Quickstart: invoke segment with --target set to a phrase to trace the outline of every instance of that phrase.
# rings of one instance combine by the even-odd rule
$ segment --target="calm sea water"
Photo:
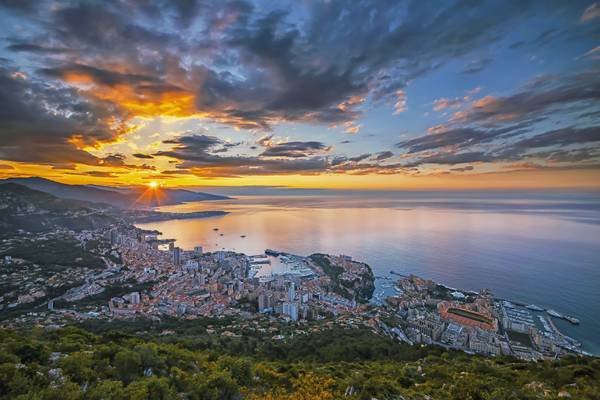
[[[227,201],[190,203],[159,208],[163,211],[182,212],[209,210],[223,210],[231,212],[227,216],[204,219],[179,220],[140,224],[140,228],[160,230],[164,237],[175,238],[179,246],[188,249],[201,244],[206,251],[225,249],[252,254],[262,253],[266,247],[302,255],[318,252],[350,255],[369,264],[377,275],[388,275],[391,270],[404,274],[413,273],[453,287],[469,290],[490,289],[498,296],[527,303],[534,303],[581,319],[581,326],[573,326],[564,321],[555,320],[559,329],[581,341],[587,350],[600,355],[600,193],[471,193],[413,193],[366,195],[272,196],[243,196]]]

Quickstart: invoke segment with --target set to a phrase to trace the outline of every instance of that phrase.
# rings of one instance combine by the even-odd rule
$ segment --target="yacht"
[[[541,307],[534,304],[529,304],[531,305],[527,305],[526,308],[533,311],[543,311],[545,310]]]
[[[550,309],[546,312],[551,316],[558,318],[563,318],[563,316],[555,310]]]
[[[575,325],[577,325],[581,322],[576,318],[571,316],[566,315],[565,314],[564,319],[571,323]]]

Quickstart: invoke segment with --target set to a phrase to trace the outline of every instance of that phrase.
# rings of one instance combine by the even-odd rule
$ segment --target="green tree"
[[[86,394],[86,400],[120,400],[125,398],[125,391],[123,385],[121,381],[107,380],[101,382],[97,385],[90,388]]]
[[[136,352],[129,350],[123,350],[118,352],[115,356],[114,360],[114,364],[116,368],[120,378],[125,382],[130,382],[136,377],[140,375],[141,365],[141,359],[140,355]]]
[[[177,393],[169,384],[166,378],[151,377],[135,381],[128,385],[125,391],[127,400],[177,400]]]

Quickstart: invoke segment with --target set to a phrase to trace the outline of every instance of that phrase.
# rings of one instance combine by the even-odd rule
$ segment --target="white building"
[[[297,321],[298,319],[298,306],[296,303],[292,302],[284,302],[283,305],[283,311],[282,313],[289,316],[293,321]]]

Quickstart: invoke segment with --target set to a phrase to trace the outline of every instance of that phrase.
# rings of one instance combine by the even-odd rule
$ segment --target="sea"
[[[263,253],[266,248],[302,255],[315,253],[344,254],[369,264],[377,277],[377,291],[393,294],[388,278],[411,273],[460,290],[478,291],[483,288],[490,289],[495,296],[524,304],[533,304],[578,318],[581,325],[575,326],[564,320],[553,319],[559,330],[581,342],[583,350],[600,355],[600,192],[516,191],[461,192],[322,193],[297,195],[241,195],[229,200],[196,202],[159,207],[158,211],[183,212],[214,210],[228,211],[227,215],[202,219],[172,220],[140,224],[139,228],[160,230],[163,238],[175,238],[178,246],[188,250],[199,245],[206,251],[231,250],[251,255]]]

